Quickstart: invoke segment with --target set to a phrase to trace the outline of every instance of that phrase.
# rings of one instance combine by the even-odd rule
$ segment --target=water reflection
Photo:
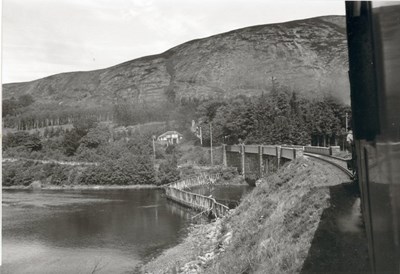
[[[191,209],[187,207],[181,205],[173,201],[169,200],[168,201],[168,208],[169,210],[172,214],[180,216],[182,218],[186,219],[190,219],[194,217],[194,211]]]
[[[2,273],[91,273],[95,267],[97,273],[119,273],[132,272],[140,262],[145,262],[158,255],[164,250],[177,244],[187,233],[187,228],[191,223],[208,222],[197,213],[168,200],[163,196],[163,190],[134,190],[121,189],[117,190],[69,190],[17,191],[7,190],[3,191],[3,260]],[[235,199],[243,194],[244,190],[237,188],[216,187],[211,189],[196,190],[205,194],[209,192],[216,197],[231,199]]]

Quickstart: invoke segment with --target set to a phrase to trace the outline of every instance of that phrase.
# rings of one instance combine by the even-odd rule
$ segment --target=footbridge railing
[[[214,184],[219,178],[221,174],[204,174],[199,176],[186,179],[168,185],[164,187],[165,191],[166,197],[174,201],[204,213],[211,217],[222,217],[229,211],[228,207],[218,202],[213,198],[187,191],[192,187],[209,184]]]

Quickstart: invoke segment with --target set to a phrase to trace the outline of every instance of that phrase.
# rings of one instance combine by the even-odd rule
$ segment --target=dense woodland
[[[75,161],[96,162],[97,166],[76,168],[70,166],[46,165],[30,162],[16,162],[3,165],[3,185],[27,185],[36,180],[53,184],[165,184],[179,179],[178,162],[190,162],[196,165],[209,165],[209,157],[201,150],[190,149],[183,152],[179,147],[170,147],[156,146],[156,160],[153,155],[152,136],[157,136],[167,130],[177,130],[183,134],[185,140],[200,146],[199,140],[191,130],[191,120],[197,121],[197,126],[202,128],[203,138],[203,146],[207,147],[210,143],[210,124],[213,132],[213,144],[218,145],[223,143],[232,144],[242,142],[249,144],[261,144],[334,145],[341,142],[345,134],[345,116],[351,109],[330,98],[319,100],[308,100],[298,97],[296,93],[278,85],[270,94],[251,98],[244,96],[227,99],[190,100],[177,102],[172,100],[161,106],[138,105],[125,102],[117,103],[112,106],[87,109],[59,105],[44,108],[29,95],[3,100],[3,115],[4,127],[15,128],[15,132],[6,134],[3,139],[3,157],[8,158],[46,159]],[[141,130],[131,126],[155,121],[163,122]]]
[[[346,132],[345,127],[346,113],[350,114],[350,107],[342,104],[332,98],[325,98],[321,100],[308,100],[298,97],[296,92],[291,92],[284,88],[277,88],[270,95],[250,98],[243,96],[237,97],[230,100],[212,100],[205,102],[198,106],[197,111],[198,118],[203,129],[204,142],[209,143],[210,122],[212,124],[213,136],[213,143],[224,143],[231,144],[242,142],[249,144],[259,144],[314,145],[339,145],[339,140],[342,140]]]

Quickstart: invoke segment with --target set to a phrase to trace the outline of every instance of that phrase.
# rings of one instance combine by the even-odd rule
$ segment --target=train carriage
[[[400,273],[400,2],[346,2],[347,31],[349,55],[349,72],[354,135],[355,139],[355,156],[359,183],[361,195],[363,216],[365,223],[372,269],[376,273]]]

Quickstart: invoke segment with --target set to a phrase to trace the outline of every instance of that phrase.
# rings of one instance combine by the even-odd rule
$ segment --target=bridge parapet
[[[328,156],[332,155],[332,149],[330,147],[326,147],[310,146],[305,146],[304,148],[304,152],[315,153],[315,154],[328,155]]]
[[[296,157],[296,149],[293,148],[281,147],[281,150],[280,157],[288,160],[294,160]]]
[[[290,161],[302,156],[305,152],[330,156],[337,147],[300,146],[298,145],[284,145],[280,146],[266,145],[242,145],[229,145],[231,146],[224,145],[223,153],[224,165],[227,166],[235,166],[243,177],[247,179],[251,178],[254,182],[254,177],[261,177],[265,174],[276,171],[281,165],[288,161]]]
[[[244,149],[245,153],[249,153],[258,154],[259,152],[259,146],[255,145],[247,145],[243,147],[245,148]]]
[[[278,152],[278,148],[280,147],[276,146],[262,146],[263,152],[261,152],[265,155],[268,155],[277,157],[279,153]]]
[[[238,152],[238,154],[241,150],[240,146],[238,145],[226,145],[226,151],[229,152]]]

